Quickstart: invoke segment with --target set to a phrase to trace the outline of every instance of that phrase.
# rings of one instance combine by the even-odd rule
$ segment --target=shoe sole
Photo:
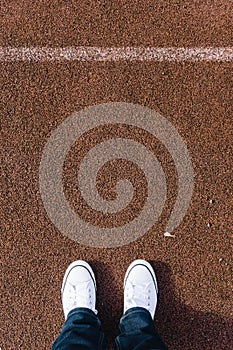
[[[86,262],[82,260],[79,260],[72,262],[68,267],[66,271],[64,276],[61,291],[63,295],[64,288],[68,277],[70,272],[72,271],[72,269],[78,266],[80,266],[86,268],[89,273],[91,278],[93,281],[95,288],[96,291],[97,289],[97,287],[94,273],[90,265]]]
[[[124,280],[124,290],[125,288],[126,281],[131,271],[135,266],[140,265],[146,267],[150,273],[153,280],[155,287],[157,295],[158,293],[158,288],[157,281],[154,270],[153,269],[150,263],[149,264],[146,260],[140,259],[136,259],[138,260],[133,261],[129,266],[126,272]]]

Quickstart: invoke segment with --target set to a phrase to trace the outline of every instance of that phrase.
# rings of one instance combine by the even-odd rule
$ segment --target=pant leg
[[[154,322],[149,311],[143,308],[139,307],[134,307],[127,310],[125,314],[121,318],[119,326],[119,332],[117,337],[115,341],[115,349],[126,350],[167,350],[167,348],[162,341],[159,336],[157,332],[155,327]]]
[[[101,324],[96,314],[91,310],[87,308],[83,308],[79,307],[74,309],[70,311],[60,334],[52,346],[52,350],[107,350],[107,345],[106,340],[102,329]]]

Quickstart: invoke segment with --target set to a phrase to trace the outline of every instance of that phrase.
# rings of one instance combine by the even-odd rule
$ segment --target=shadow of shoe
[[[233,339],[232,335],[233,325],[233,319],[223,317],[213,313],[206,313],[198,311],[186,305],[180,300],[177,297],[175,293],[175,287],[169,266],[162,262],[151,262],[157,276],[159,291],[158,307],[156,311],[155,321],[159,334],[170,350],[186,350],[190,349],[195,350],[212,350],[216,349],[221,350],[229,350],[233,349]]]
[[[158,304],[155,316],[155,321],[156,327],[160,336],[168,347],[169,350],[229,350],[233,349],[232,331],[233,327],[233,320],[230,318],[223,317],[213,313],[207,313],[198,311],[186,305],[176,296],[174,283],[170,267],[165,263],[158,261],[150,261],[155,271],[157,277],[159,292]],[[95,260],[90,262],[96,276],[98,292],[97,295],[97,305],[98,315],[100,319],[109,345],[109,350],[113,349],[113,345],[116,335],[118,326],[123,310],[123,280],[122,283],[122,288],[118,286],[111,269],[107,264]]]
[[[113,348],[114,339],[115,339],[119,322],[122,315],[123,309],[123,280],[122,283],[122,289],[118,286],[111,269],[108,264],[98,261],[94,260],[90,262],[90,263],[94,271],[97,283],[97,298],[96,307],[98,311],[98,316],[100,320],[109,345],[109,350]]]

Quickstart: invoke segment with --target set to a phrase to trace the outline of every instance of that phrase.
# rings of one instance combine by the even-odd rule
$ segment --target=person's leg
[[[97,310],[95,309],[96,299],[96,282],[94,273],[89,264],[80,260],[72,263],[67,269],[63,280],[62,289],[62,301],[65,318],[65,323],[60,334],[52,346],[52,350],[103,350],[107,349],[107,343],[99,320],[97,316]]]
[[[70,312],[66,321],[60,334],[53,345],[52,350],[74,350],[99,349],[103,350],[108,348],[107,347],[103,331],[99,320],[95,313],[91,310],[86,308],[75,308]]]
[[[120,321],[118,335],[115,341],[115,349],[128,350],[167,350],[167,348],[160,338],[156,330],[153,320],[157,303],[157,296],[158,290],[156,277],[152,266],[144,260],[135,260],[129,267],[127,270],[124,281],[124,313]]]
[[[115,349],[128,350],[167,350],[167,348],[162,341],[159,336],[157,332],[155,327],[154,322],[149,312],[144,308],[137,307],[127,310],[123,316],[120,321],[119,328],[119,334],[115,341]]]

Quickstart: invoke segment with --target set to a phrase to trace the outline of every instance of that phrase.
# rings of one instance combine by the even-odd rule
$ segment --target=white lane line
[[[112,47],[108,48],[98,47],[87,47],[82,46],[78,47],[60,47],[56,48],[48,47],[0,47],[0,61],[64,61],[116,61],[120,60],[127,61],[157,61],[161,62],[166,61],[172,62],[191,61],[213,61],[228,62],[233,61],[233,47],[198,47],[188,48],[182,47],[178,48],[172,47],[165,48],[153,47]]]

